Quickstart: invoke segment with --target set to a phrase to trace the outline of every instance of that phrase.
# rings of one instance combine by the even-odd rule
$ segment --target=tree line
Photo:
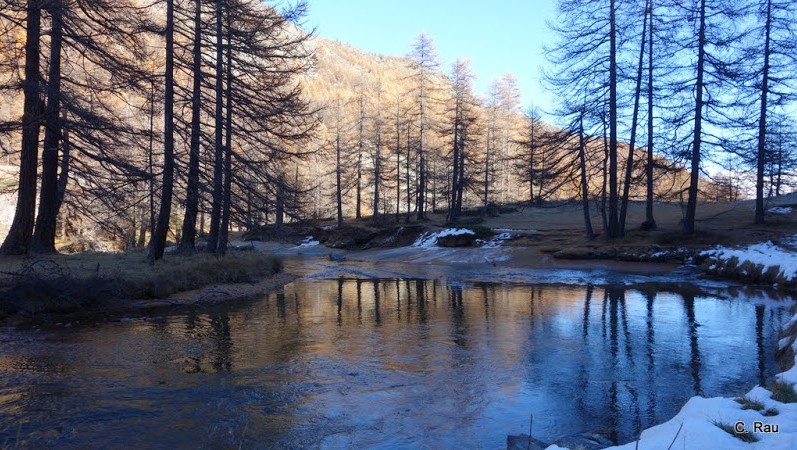
[[[647,206],[645,228],[656,228],[653,212],[654,149],[687,169],[689,176],[683,232],[694,233],[696,211],[701,192],[701,178],[712,176],[707,166],[722,167],[726,157],[753,173],[755,181],[755,224],[764,223],[766,194],[781,193],[782,180],[788,165],[780,165],[783,140],[794,143],[795,57],[795,3],[787,0],[751,0],[734,3],[722,0],[651,0],[632,2],[580,0],[559,2],[559,18],[551,27],[560,40],[546,50],[554,68],[546,74],[547,83],[561,99],[556,114],[581,141],[604,139],[609,173],[607,234],[614,238],[624,234],[634,158],[640,135],[646,135],[647,154],[644,162]],[[625,139],[629,143],[623,179],[618,181],[618,143]]]
[[[169,231],[185,250],[194,249],[199,226],[208,230],[207,249],[222,255],[226,250],[232,212],[251,222],[253,209],[275,208],[275,191],[289,194],[299,188],[284,180],[283,162],[301,157],[317,120],[302,96],[296,76],[309,67],[308,35],[297,30],[293,22],[304,14],[306,4],[300,3],[278,10],[255,0],[169,0],[151,5],[140,1],[66,0],[3,1],[2,34],[8,46],[3,52],[3,91],[8,99],[21,90],[24,100],[22,116],[11,115],[0,128],[10,142],[20,135],[18,195],[14,220],[0,251],[4,254],[55,252],[56,220],[63,205],[141,247],[149,233],[149,260],[161,259]],[[180,201],[183,226],[176,226],[173,205]],[[209,216],[209,227],[204,226],[206,211]],[[65,230],[68,219],[60,220]]]
[[[765,196],[784,192],[795,164],[793,127],[795,6],[787,0],[748,0],[741,4],[715,0],[617,2],[590,0],[559,2],[559,19],[550,25],[559,41],[546,50],[552,67],[544,79],[560,101],[552,115],[557,126],[544,122],[539,108],[521,106],[517,81],[510,73],[494,81],[484,97],[473,93],[474,76],[466,60],[458,60],[443,74],[431,36],[419,34],[406,57],[355,65],[325,61],[322,52],[346,53],[330,43],[325,50],[296,24],[307,8],[303,2],[277,9],[256,0],[164,0],[151,5],[135,0],[3,0],[0,93],[20,110],[0,118],[0,138],[20,150],[16,213],[0,253],[54,252],[57,233],[76,234],[88,221],[129,246],[148,247],[150,261],[161,258],[168,238],[179,244],[180,251],[194,251],[201,235],[208,251],[224,254],[231,226],[249,229],[268,223],[333,218],[342,226],[345,215],[377,222],[423,220],[431,213],[441,213],[454,224],[470,206],[487,215],[495,205],[521,201],[540,208],[549,200],[581,200],[588,237],[594,237],[590,211],[598,211],[606,237],[623,236],[631,199],[646,200],[645,229],[655,229],[654,200],[682,199],[686,205],[684,233],[693,233],[698,199],[732,199],[740,192],[736,177],[705,170],[708,165],[754,173],[756,198],[755,223],[764,222]],[[389,74],[379,72],[389,64],[397,67]]]

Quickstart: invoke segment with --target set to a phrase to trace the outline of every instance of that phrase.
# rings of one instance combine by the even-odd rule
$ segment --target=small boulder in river
[[[437,238],[437,245],[440,247],[473,247],[476,241],[476,236],[474,232],[470,234],[453,234],[441,236]]]
[[[507,436],[507,450],[543,450],[549,446],[548,444],[525,434],[518,435],[511,435]]]
[[[602,434],[594,432],[587,432],[589,433],[584,433],[567,436],[558,440],[553,444],[560,447],[570,449],[599,450],[607,448],[615,445],[609,438]]]

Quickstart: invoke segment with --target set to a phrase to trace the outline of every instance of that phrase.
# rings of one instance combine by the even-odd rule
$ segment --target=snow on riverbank
[[[314,239],[313,236],[307,236],[302,242],[297,245],[297,248],[304,248],[315,247],[320,245],[319,241]]]
[[[790,281],[794,281],[797,276],[797,253],[789,249],[776,245],[771,242],[765,242],[750,245],[740,248],[730,248],[719,246],[713,249],[701,252],[701,256],[705,256],[717,261],[709,269],[717,268],[719,262],[724,263],[734,258],[738,259],[738,267],[746,261],[753,264],[762,266],[762,273],[772,270],[777,266],[780,273],[783,277]],[[789,242],[794,241],[796,235],[790,238]]]
[[[760,386],[756,386],[745,395],[746,399],[758,402],[763,406],[762,410],[745,409],[732,397],[703,398],[694,396],[687,402],[676,416],[666,422],[643,431],[639,441],[612,448],[625,450],[640,449],[748,449],[752,448],[771,449],[797,449],[797,403],[783,403],[772,399],[772,392]],[[797,253],[788,248],[766,242],[749,245],[741,248],[729,248],[720,246],[700,253],[712,261],[708,269],[720,269],[735,257],[738,261],[737,266],[743,271],[748,270],[742,267],[745,262],[762,266],[761,272],[779,270],[779,275],[790,282],[797,281]],[[775,376],[778,381],[792,385],[797,384],[797,360],[795,366]],[[751,443],[745,442],[721,428],[717,425],[723,425],[742,432],[751,432],[758,441]],[[779,341],[780,350],[790,345],[797,355],[797,339],[792,335]],[[793,330],[797,320],[796,314],[784,328]],[[762,413],[768,410],[776,410],[778,415],[766,416]],[[797,235],[784,241],[788,247],[791,241],[797,243]],[[550,446],[547,450],[556,450],[558,446]]]
[[[465,228],[449,228],[436,232],[425,232],[420,235],[412,246],[422,248],[436,248],[440,238],[449,236],[472,235],[476,234],[473,230]],[[495,235],[489,240],[476,239],[476,244],[483,248],[498,248],[506,241],[512,239],[512,234],[508,232],[503,232]]]
[[[793,208],[789,207],[772,207],[767,210],[768,213],[776,215],[787,215],[792,213],[793,212]]]
[[[772,399],[772,392],[760,386],[756,386],[745,395],[746,399],[758,402],[763,406],[763,410],[742,409],[742,405],[733,398],[727,397],[706,398],[694,397],[689,400],[677,415],[668,421],[643,431],[639,441],[612,448],[626,450],[642,449],[717,449],[742,450],[754,448],[761,449],[778,449],[789,450],[797,448],[797,403],[783,403]],[[720,428],[720,424],[742,431],[752,432],[758,442],[747,443]],[[797,383],[797,364],[791,369],[775,376],[779,381],[791,384]],[[762,413],[769,410],[776,410],[778,415],[766,416]],[[797,342],[791,342],[792,348],[797,354]],[[557,450],[558,446],[550,446],[546,450]],[[797,322],[797,314],[789,323]]]
[[[512,235],[508,232],[504,232],[494,236],[493,238],[487,241],[479,240],[475,241],[479,244],[484,248],[497,248],[501,246],[505,241],[512,239]]]
[[[435,232],[424,233],[419,236],[413,245],[413,247],[422,247],[426,248],[431,247],[435,247],[439,238],[448,236],[469,235],[473,235],[476,233],[472,230],[463,228],[459,229],[450,228]]]

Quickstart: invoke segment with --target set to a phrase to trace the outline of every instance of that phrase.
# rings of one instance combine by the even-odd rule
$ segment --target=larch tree
[[[28,0],[26,7],[25,46],[25,66],[22,87],[24,95],[24,110],[22,120],[22,142],[16,207],[13,220],[9,232],[0,248],[0,253],[7,255],[18,255],[27,253],[31,240],[34,226],[37,185],[37,173],[41,107],[40,96],[41,89],[40,62],[40,45],[42,9],[43,0]]]
[[[618,135],[618,57],[620,47],[616,5],[614,0],[602,1],[578,0],[558,3],[559,11],[557,22],[549,22],[549,26],[559,37],[555,45],[546,48],[547,57],[556,69],[545,74],[546,83],[559,95],[560,103],[557,115],[571,125],[571,129],[583,130],[584,135],[589,134],[590,121],[604,122],[601,118],[604,114],[607,132],[606,142],[608,214],[606,228],[608,238],[619,237],[618,202],[618,164],[617,157]]]
[[[654,0],[648,0],[648,8],[647,12],[649,20],[648,33],[648,43],[647,90],[646,89],[647,101],[647,140],[645,172],[646,186],[645,219],[641,228],[648,230],[655,230],[657,227],[653,212],[654,192],[654,86],[654,28],[655,24],[654,5]]]
[[[634,160],[636,149],[636,140],[641,98],[644,61],[644,57],[646,49],[646,42],[648,38],[649,9],[649,3],[648,1],[642,13],[643,17],[643,26],[641,34],[634,92],[632,117],[630,134],[630,138],[626,160],[625,172],[619,217],[619,234],[624,235],[626,227],[626,222],[629,200],[630,191],[634,167]]]
[[[372,217],[373,222],[379,222],[380,187],[384,184],[384,175],[382,151],[382,130],[383,126],[382,111],[382,88],[381,83],[377,83],[376,88],[375,110],[373,114],[373,143],[370,154],[373,168],[372,176],[373,182]]]
[[[163,157],[164,163],[161,188],[161,201],[158,216],[148,252],[148,261],[152,264],[163,257],[169,226],[171,211],[174,182],[174,0],[167,0],[166,7],[166,23],[165,28],[166,44],[165,51],[166,59],[164,85],[164,153]]]
[[[194,249],[196,240],[197,229],[196,229],[199,210],[200,190],[200,155],[202,131],[201,126],[201,93],[203,79],[202,64],[202,39],[203,35],[202,22],[202,0],[194,0],[193,30],[192,45],[192,62],[191,73],[192,77],[189,157],[186,190],[185,210],[182,227],[180,247],[185,251]]]
[[[443,133],[451,138],[451,150],[450,154],[451,168],[450,196],[447,219],[447,223],[454,223],[461,214],[465,189],[470,184],[468,178],[469,171],[465,168],[472,159],[472,155],[474,144],[477,101],[472,91],[472,85],[474,77],[468,61],[457,60],[453,65],[449,78],[451,93],[451,97],[448,101],[449,107],[449,125]]]
[[[50,49],[47,90],[47,102],[44,114],[44,120],[45,132],[42,155],[42,169],[40,198],[33,238],[30,251],[42,253],[55,252],[56,221],[58,210],[58,169],[60,136],[62,132],[60,103],[61,91],[61,54],[63,30],[63,23],[62,19],[66,8],[64,1],[58,0],[53,0],[46,6],[51,18]]]
[[[427,171],[426,136],[430,132],[429,119],[429,106],[432,88],[432,79],[439,65],[437,55],[433,41],[427,34],[421,33],[414,41],[410,56],[413,62],[412,67],[417,88],[418,128],[417,148],[418,166],[418,178],[416,200],[417,219],[424,219],[426,215],[425,209],[427,184]]]
[[[666,126],[667,138],[670,147],[669,154],[677,160],[685,160],[689,173],[688,197],[682,231],[687,235],[694,234],[697,209],[700,192],[699,187],[703,161],[709,159],[713,151],[722,152],[724,144],[722,137],[716,130],[727,127],[730,122],[729,114],[736,106],[737,100],[726,94],[730,89],[728,81],[737,75],[732,72],[731,44],[740,38],[739,24],[744,12],[725,0],[691,0],[687,1],[672,1],[663,11],[664,29],[662,47],[669,47],[671,54],[661,56],[669,61],[667,81],[661,88],[662,109]]]
[[[223,48],[224,33],[223,29],[224,5],[224,0],[215,0],[214,6],[215,34],[215,43],[214,47],[215,57],[214,75],[215,79],[214,90],[214,122],[213,171],[211,216],[207,250],[212,253],[219,252],[218,246],[221,222],[224,184],[223,176],[224,172],[224,77],[224,57]]]
[[[769,117],[774,113],[780,112],[797,98],[797,55],[795,51],[797,40],[793,26],[797,17],[797,5],[791,0],[756,0],[753,6],[757,23],[749,32],[750,34],[745,67],[751,67],[750,60],[759,62],[756,68],[748,77],[749,82],[745,91],[758,91],[752,97],[758,99],[758,108],[755,165],[755,204],[754,223],[759,224],[764,223],[765,213],[764,197],[768,140],[768,132],[770,128]]]

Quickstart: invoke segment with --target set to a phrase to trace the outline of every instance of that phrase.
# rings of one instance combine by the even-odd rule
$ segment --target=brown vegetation
[[[0,258],[0,313],[12,313],[33,314],[44,312],[67,312],[79,310],[124,309],[129,300],[144,299],[164,299],[176,293],[188,291],[216,284],[237,283],[252,283],[281,271],[281,261],[275,257],[255,252],[233,252],[223,257],[201,254],[168,257],[151,266],[147,263],[144,252],[114,253],[84,253],[72,255],[55,255],[44,258]]]

